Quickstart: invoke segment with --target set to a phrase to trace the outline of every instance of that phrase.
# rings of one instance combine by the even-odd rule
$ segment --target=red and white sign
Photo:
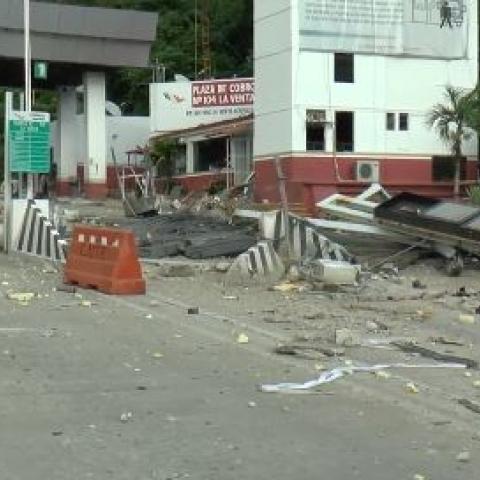
[[[254,83],[253,79],[234,79],[230,80],[210,81],[193,82],[191,86],[192,90],[192,108],[232,107],[237,106],[249,106],[254,104]]]
[[[150,113],[152,131],[170,131],[190,128],[253,114],[255,100],[254,96],[255,84],[253,78],[217,79],[216,80],[187,82],[154,83],[150,85]]]

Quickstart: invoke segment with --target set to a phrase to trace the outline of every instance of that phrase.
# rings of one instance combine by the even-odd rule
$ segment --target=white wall
[[[127,163],[127,158],[126,151],[135,149],[138,147],[145,147],[148,143],[150,123],[149,117],[107,117],[107,154],[108,163],[112,163],[111,150],[112,145],[114,149],[118,163]]]
[[[448,84],[471,89],[476,85],[478,76],[477,7],[475,0],[469,0],[470,16],[468,59],[462,60],[441,60],[363,55],[355,55],[355,84],[334,83],[334,54],[330,53],[299,51],[298,0],[255,0],[255,34],[256,82],[257,88],[255,138],[254,155],[258,157],[287,152],[305,152],[305,118],[307,109],[323,109],[327,111],[327,120],[333,120],[335,110],[350,110],[355,112],[355,154],[391,154],[424,155],[447,153],[446,148],[425,124],[426,114],[433,105],[442,100],[443,87]],[[408,132],[387,131],[385,127],[385,112],[408,113],[410,117],[410,128]],[[476,142],[471,141],[465,147],[465,153],[474,155],[477,149]],[[327,151],[333,151],[332,129],[327,128]]]
[[[254,150],[256,156],[276,152],[286,152],[291,150],[292,142],[292,106],[293,102],[292,69],[294,36],[292,32],[292,13],[291,0],[256,0],[254,4],[255,44],[255,72],[256,92],[255,115]]]
[[[112,163],[111,147],[114,147],[118,164],[127,163],[127,158],[126,151],[135,149],[138,146],[145,146],[148,142],[150,131],[150,121],[149,117],[116,117],[106,116],[106,129],[107,133],[105,155],[108,164]],[[79,139],[85,138],[85,124],[83,115],[77,115],[75,119],[76,125],[75,127],[76,135],[72,140],[74,148],[76,163],[81,164],[86,163],[87,159],[86,147],[85,142]],[[57,127],[57,122],[52,122],[52,147],[57,150],[59,143],[59,130]],[[55,158],[57,153],[55,149]],[[115,134],[116,138],[112,138]]]

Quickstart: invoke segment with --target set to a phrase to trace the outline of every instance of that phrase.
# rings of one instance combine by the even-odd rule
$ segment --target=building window
[[[390,131],[394,131],[396,128],[396,117],[395,113],[388,112],[390,113],[386,113],[386,129]]]
[[[409,129],[409,114],[407,113],[400,113],[399,116],[399,130],[402,131],[408,131]]]
[[[226,137],[209,139],[204,141],[198,142],[197,158],[195,164],[195,171],[200,172],[217,171],[226,167],[227,150],[226,145]]]
[[[340,83],[354,83],[354,54],[336,53],[334,55],[334,76],[335,82]]]
[[[337,152],[354,152],[354,113],[346,111],[335,112],[335,143]]]
[[[455,174],[455,158],[452,156],[433,156],[432,159],[432,177],[433,181],[437,182],[441,182],[450,181],[454,180]],[[466,170],[467,162],[465,157],[462,157],[461,162],[461,180],[466,180]]]
[[[325,151],[325,123],[326,115],[324,110],[307,110],[306,115],[306,147],[307,151]]]

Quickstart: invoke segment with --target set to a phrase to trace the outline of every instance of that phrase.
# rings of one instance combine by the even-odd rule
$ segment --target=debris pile
[[[380,185],[374,185],[357,197],[335,194],[318,203],[317,206],[328,219],[314,219],[313,223],[324,230],[330,230],[334,236],[343,231],[354,239],[366,238],[376,249],[387,241],[404,247],[394,256],[397,257],[417,249],[438,253],[445,259],[447,273],[451,276],[458,276],[462,273],[465,255],[480,255],[480,209],[472,205],[462,204],[434,199],[408,193],[402,193],[392,198]]]
[[[255,231],[247,227],[234,225],[213,217],[183,213],[178,213],[170,215],[160,215],[155,217],[122,219],[115,224],[120,227],[132,230],[136,236],[141,258],[161,258],[175,256],[184,256],[191,259],[203,259],[228,256],[235,256],[246,251],[257,242]]]

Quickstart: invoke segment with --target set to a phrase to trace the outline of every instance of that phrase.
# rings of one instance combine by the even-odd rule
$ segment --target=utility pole
[[[10,159],[9,156],[9,125],[12,109],[13,111],[13,94],[10,92],[5,92],[5,127],[4,134],[5,132],[4,143],[4,219],[3,228],[4,234],[3,244],[4,252],[8,253],[10,249],[10,231],[11,199],[12,194],[11,189]]]
[[[202,0],[202,11],[201,18],[202,26],[201,30],[202,42],[202,67],[203,77],[209,79],[212,77],[212,66],[211,43],[211,38],[210,33],[211,33],[210,10],[210,0]]]
[[[31,71],[31,51],[30,28],[30,0],[23,0],[24,14],[24,50],[25,72],[25,111],[30,114],[32,107],[32,94]],[[34,195],[34,183],[33,174],[29,173],[27,176],[27,199],[33,199]]]
[[[195,37],[195,50],[194,59],[195,67],[194,65],[195,76],[195,80],[199,79],[198,78],[198,0],[195,0],[195,6],[194,4],[195,12],[194,11],[195,21],[194,33]]]

